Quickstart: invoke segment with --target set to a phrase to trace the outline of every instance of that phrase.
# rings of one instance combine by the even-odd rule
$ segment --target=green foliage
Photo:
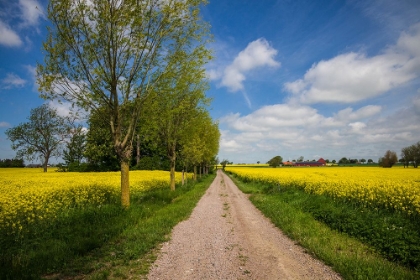
[[[212,182],[215,176],[209,176],[201,182],[188,184],[183,187],[179,186],[176,191],[170,192],[166,189],[156,189],[145,192],[132,197],[133,208],[124,209],[119,206],[117,197],[111,198],[108,204],[101,207],[86,207],[63,213],[54,222],[46,221],[33,227],[27,235],[13,236],[8,236],[0,232],[0,246],[2,250],[0,257],[0,279],[38,279],[45,274],[52,274],[61,279],[73,278],[78,275],[94,274],[93,278],[99,273],[107,273],[112,274],[116,271],[128,267],[126,274],[140,266],[139,259],[143,265],[151,265],[145,263],[144,257],[161,243],[167,240],[167,236],[175,225],[189,216],[198,201]],[[147,273],[147,269],[143,268],[142,273]],[[134,266],[130,267],[132,261]],[[140,275],[131,275],[137,277]]]
[[[89,117],[88,122],[89,129],[86,135],[86,145],[84,155],[86,158],[89,165],[94,166],[100,171],[115,171],[119,170],[119,164],[118,157],[115,150],[113,146],[113,142],[109,125],[107,120],[102,117],[106,114],[106,109],[102,108],[97,111],[92,112]]]
[[[274,157],[267,162],[269,165],[269,166],[273,167],[277,167],[281,165],[279,164],[281,164],[283,160],[281,156],[276,156]]]
[[[341,164],[346,164],[350,163],[348,159],[345,157],[344,157],[340,159],[338,163]]]
[[[192,165],[196,166],[201,164],[208,165],[215,160],[219,148],[220,134],[217,122],[213,122],[208,112],[206,111],[198,111],[194,118],[191,121],[188,126],[186,135],[181,142],[182,145],[181,152],[182,159],[186,165]]]
[[[84,157],[84,153],[86,145],[86,134],[83,130],[83,126],[78,126],[73,128],[71,132],[70,139],[67,143],[65,148],[63,152],[63,158],[67,166],[72,166],[76,167],[81,164]]]
[[[140,159],[139,163],[132,168],[135,170],[162,170],[169,171],[170,167],[170,163],[166,156],[162,157],[157,155],[153,156],[142,156]]]
[[[19,159],[15,158],[16,159],[5,159],[1,160],[0,158],[0,168],[11,167],[15,168],[16,167],[25,167],[25,164],[23,159]]]

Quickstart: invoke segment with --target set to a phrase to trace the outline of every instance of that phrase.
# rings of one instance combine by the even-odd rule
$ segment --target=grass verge
[[[156,257],[154,253],[160,243],[166,241],[173,227],[189,216],[198,201],[214,179],[215,175],[210,175],[195,184],[191,183],[184,186],[179,186],[173,192],[168,189],[157,189],[145,192],[138,196],[132,197],[130,209],[124,210],[116,205],[106,205],[100,208],[94,207],[74,210],[59,217],[56,223],[43,227],[39,225],[33,229],[25,236],[0,236],[1,253],[0,258],[0,279],[124,279],[132,277],[140,277],[148,272],[149,267]]]
[[[251,194],[250,199],[256,207],[262,211],[268,218],[287,235],[303,247],[311,254],[333,268],[337,272],[345,279],[420,279],[420,273],[387,260],[378,253],[377,249],[367,245],[359,240],[346,234],[333,229],[324,223],[316,220],[313,214],[309,213],[307,205],[304,202],[312,199],[305,193],[301,191],[292,189],[287,191],[273,191],[272,187],[253,182],[245,183],[232,176],[231,177],[243,192]]]

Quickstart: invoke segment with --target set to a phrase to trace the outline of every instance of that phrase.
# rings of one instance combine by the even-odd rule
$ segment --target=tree
[[[144,1],[132,0],[119,1],[109,0],[90,1],[86,0],[50,0],[48,8],[48,17],[52,23],[44,46],[45,54],[44,65],[37,66],[38,82],[43,98],[65,100],[92,112],[104,109],[103,117],[107,122],[111,132],[112,145],[120,162],[121,174],[121,203],[126,209],[130,204],[129,177],[129,167],[134,142],[136,137],[135,132],[143,102],[151,92],[157,91],[156,86],[162,76],[174,69],[167,58],[179,50],[194,46],[202,45],[208,33],[208,26],[200,17],[199,9],[204,0],[167,1],[155,0]]]
[[[348,163],[353,164],[357,164],[358,162],[358,160],[356,159],[350,159],[349,157],[348,162]]]
[[[281,164],[283,159],[282,158],[281,156],[276,156],[274,157],[267,162],[269,165],[269,166],[273,167],[277,167]]]
[[[380,166],[388,168],[391,168],[394,164],[398,162],[398,159],[396,153],[393,151],[387,150],[384,156],[385,157],[380,158],[379,162]]]
[[[42,159],[44,172],[47,172],[47,168],[49,160],[52,156],[60,156],[63,143],[69,134],[70,128],[69,124],[65,118],[59,116],[56,110],[49,107],[48,105],[44,104],[42,106],[32,109],[28,118],[29,122],[23,123],[13,128],[6,130],[6,134],[9,140],[12,141],[12,149],[17,150],[17,155],[20,159],[26,157],[29,161],[38,158]]]
[[[25,160],[16,158],[14,159],[7,159],[1,160],[0,158],[0,168],[11,167],[25,167],[24,161]]]
[[[301,156],[297,159],[297,162],[303,162],[304,158],[305,157]]]
[[[223,171],[225,171],[225,168],[228,163],[229,165],[229,161],[226,159],[225,159],[220,163],[222,166]]]
[[[404,160],[404,167],[406,166],[408,167],[410,162],[412,162],[414,168],[417,168],[420,161],[420,141],[417,143],[407,147],[404,147],[401,152],[401,158],[405,159]]]
[[[196,178],[197,172],[197,166],[205,165],[207,167],[214,157],[217,155],[219,147],[220,133],[218,127],[218,123],[213,122],[208,112],[199,110],[200,111],[196,111],[196,116],[190,120],[189,124],[185,127],[186,131],[184,137],[181,141],[182,146],[181,149],[181,153],[184,164],[188,165],[190,164],[194,166],[194,178]],[[221,162],[224,171],[225,166],[229,163],[227,160]]]
[[[335,158],[333,161],[332,159],[332,163],[335,164],[336,162]]]
[[[186,127],[196,118],[200,111],[205,111],[205,107],[209,102],[205,95],[205,91],[208,87],[203,66],[210,58],[210,52],[203,46],[197,46],[191,50],[181,49],[174,52],[168,59],[173,71],[168,72],[163,75],[159,83],[159,91],[155,99],[155,104],[151,105],[157,110],[156,119],[159,139],[165,143],[167,156],[170,161],[170,186],[171,190],[175,190],[175,168],[179,145],[184,137],[189,137]]]
[[[86,146],[86,134],[82,126],[77,126],[72,128],[70,134],[70,140],[67,142],[66,147],[63,152],[63,158],[69,169],[70,172],[73,169],[78,170],[78,168],[83,159]]]
[[[349,160],[345,157],[344,157],[340,159],[338,163],[341,164],[345,164],[349,163]]]
[[[365,163],[366,161],[367,160],[363,158],[361,159],[360,160],[361,163]]]
[[[260,161],[257,161],[257,164],[260,164]]]
[[[88,163],[93,170],[100,171],[115,171],[119,170],[119,163],[117,155],[113,145],[112,134],[108,121],[102,117],[106,113],[106,109],[102,108],[101,109],[94,111],[89,115],[88,124],[88,130],[86,134],[86,144],[84,156],[86,157]]]
[[[368,159],[367,163],[368,162],[369,163],[373,163],[373,160],[372,159]]]

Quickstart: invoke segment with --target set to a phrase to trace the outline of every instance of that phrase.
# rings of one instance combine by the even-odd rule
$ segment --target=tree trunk
[[[45,155],[44,159],[43,168],[43,172],[47,172],[47,167],[48,163],[49,155]]]
[[[175,191],[175,157],[172,157],[170,163],[170,187],[172,191]]]
[[[186,175],[185,176],[185,182],[187,185],[188,181],[188,165],[186,165],[185,168]]]
[[[129,161],[128,159],[125,159],[121,160],[121,204],[123,208],[129,208],[130,204],[130,199],[129,180]]]
[[[182,187],[184,184],[184,169],[183,167],[182,174]]]
[[[197,179],[197,167],[198,166],[194,165],[194,176],[193,177],[195,182]]]
[[[136,165],[139,165],[140,157],[140,138],[138,133],[137,135],[137,148],[136,161]]]

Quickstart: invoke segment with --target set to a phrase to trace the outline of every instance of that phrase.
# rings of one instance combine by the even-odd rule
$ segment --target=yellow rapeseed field
[[[420,214],[420,169],[396,167],[391,168],[367,167],[321,167],[299,168],[269,168],[227,167],[226,170],[236,174],[242,179],[250,181],[257,181],[276,185],[281,188],[291,186],[301,188],[310,193],[326,195],[333,197],[357,202],[362,204],[367,207],[383,207],[404,212],[410,215],[414,213]]]
[[[43,174],[42,169],[4,168],[0,170],[0,231],[8,233],[16,233],[24,231],[27,225],[39,221],[57,218],[57,213],[87,205],[94,205],[99,207],[103,204],[112,201],[117,201],[120,196],[120,172],[88,173],[56,172],[52,169]],[[169,187],[169,171],[130,171],[130,191],[134,194],[148,189],[165,187]],[[176,173],[176,182],[181,182],[181,173]]]

